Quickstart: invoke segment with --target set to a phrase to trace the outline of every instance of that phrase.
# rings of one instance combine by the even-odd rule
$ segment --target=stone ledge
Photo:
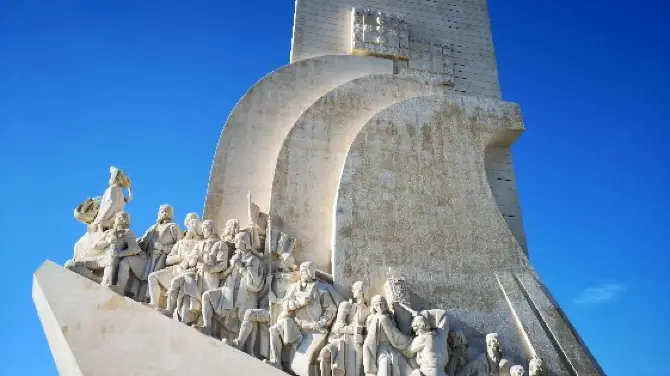
[[[104,287],[77,275],[50,261],[46,261],[35,273],[33,279],[33,298],[60,375],[114,376],[119,375],[259,375],[278,376],[286,374],[215,339],[208,337],[141,304],[119,295]]]

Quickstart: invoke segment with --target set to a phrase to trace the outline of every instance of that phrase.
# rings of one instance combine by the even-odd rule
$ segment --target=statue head
[[[314,280],[315,280],[316,271],[316,267],[314,263],[310,261],[306,261],[306,262],[301,263],[299,269],[301,282],[310,282]]]
[[[413,319],[411,323],[411,326],[415,333],[418,335],[426,333],[430,331],[430,326],[428,321],[425,316],[420,315],[416,315]]]
[[[164,205],[160,205],[158,212],[157,221],[159,223],[168,223],[172,221],[173,220],[174,210],[172,206],[168,204],[162,204]]]
[[[130,188],[130,180],[126,174],[121,170],[114,166],[110,166],[110,173],[109,186],[119,186],[128,189]]]
[[[458,329],[456,330],[451,330],[448,335],[448,343],[451,348],[454,348],[463,346],[467,346],[467,338],[463,332],[462,330]]]
[[[250,249],[251,247],[251,241],[249,233],[245,231],[241,231],[236,235],[235,236],[234,240],[236,249],[240,250],[241,251],[246,251]]]
[[[355,281],[352,285],[351,290],[352,288],[352,295],[354,299],[358,300],[363,301],[365,297],[364,286],[363,282],[361,281]]]
[[[532,359],[531,359],[529,363],[529,376],[543,376],[544,374],[543,363],[541,359],[536,357]]]
[[[486,335],[486,339],[487,355],[490,360],[497,363],[501,360],[502,356],[502,352],[499,340],[498,333],[490,333]]]
[[[199,235],[200,235],[201,231],[201,223],[198,214],[194,213],[195,212],[191,212],[187,214],[184,221],[184,224],[186,228],[186,232],[190,234]]]
[[[525,371],[522,365],[515,365],[510,368],[510,376],[525,376]]]
[[[225,227],[221,236],[223,240],[229,242],[233,242],[235,238],[235,237],[239,232],[240,231],[239,226],[239,220],[235,219],[230,219],[226,221]]]
[[[130,217],[128,213],[123,211],[122,211],[115,213],[114,222],[114,228],[117,229],[128,229],[130,226]]]
[[[383,295],[376,295],[372,297],[371,302],[371,310],[372,314],[380,313],[385,314],[389,313],[389,310],[388,305],[386,299]]]
[[[207,219],[209,220],[204,220],[201,225],[202,233],[205,238],[208,238],[216,235],[215,232],[214,228],[215,228],[213,220]]]

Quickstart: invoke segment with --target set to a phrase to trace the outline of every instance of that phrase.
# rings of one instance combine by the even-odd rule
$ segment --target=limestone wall
[[[322,56],[285,66],[269,74],[253,86],[238,102],[226,122],[218,144],[212,166],[204,212],[204,217],[215,220],[220,230],[228,218],[237,218],[246,224],[247,214],[247,202],[246,195],[249,190],[253,199],[263,212],[269,212],[270,190],[276,159],[284,139],[299,116],[317,99],[332,89],[355,78],[377,73],[392,73],[392,61],[373,57],[351,56]]]
[[[339,179],[349,147],[362,126],[374,115],[388,106],[418,96],[442,93],[442,89],[404,77],[388,74],[384,75],[372,75],[357,79],[338,87],[317,100],[297,121],[287,136],[278,157],[272,187],[271,214],[275,228],[294,235],[298,239],[295,252],[297,259],[314,261],[322,270],[331,270],[331,264],[334,209]]]
[[[339,185],[335,221],[333,268],[335,282],[345,285],[361,279],[372,286],[376,294],[392,268],[393,275],[402,275],[407,279],[413,302],[417,308],[438,307],[448,309],[452,323],[474,338],[474,346],[482,346],[481,333],[496,331],[504,338],[506,355],[519,360],[540,355],[555,375],[570,375],[572,366],[556,343],[561,336],[573,338],[564,324],[553,332],[547,326],[545,317],[537,311],[536,303],[527,293],[521,280],[534,287],[534,276],[523,250],[510,230],[496,203],[487,178],[485,158],[487,148],[493,145],[510,145],[524,128],[516,105],[495,100],[444,94],[440,96],[414,98],[391,106],[371,118],[356,136],[349,150]],[[546,299],[546,295],[537,295],[537,299]]]
[[[470,279],[463,277],[490,272],[492,268],[510,268],[526,264],[523,252],[500,213],[488,183],[485,167],[485,149],[501,133],[512,141],[523,129],[517,106],[507,103],[473,97],[445,95],[437,97],[412,99],[390,107],[374,116],[361,130],[350,147],[339,184],[336,213],[335,248],[333,271],[335,280],[346,284],[364,275],[373,286],[386,279],[384,267],[400,267],[400,273],[413,281],[418,290],[452,304],[467,304]]]

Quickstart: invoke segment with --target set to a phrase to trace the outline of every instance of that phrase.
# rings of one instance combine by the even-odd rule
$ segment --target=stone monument
[[[131,188],[129,176],[114,167],[107,199],[87,199],[75,211],[75,217],[89,226],[66,270],[48,262],[35,273],[33,297],[61,375],[279,374],[283,371],[298,376],[521,375],[600,375],[604,373],[530,265],[511,158],[511,145],[525,129],[518,105],[501,100],[486,0],[297,0],[290,63],[265,76],[241,98],[228,118],[215,152],[204,209],[205,229],[195,213],[187,218],[185,234],[172,221],[172,207],[160,206],[158,222],[137,242],[130,238],[129,220],[114,226],[112,216],[123,211],[123,188]],[[97,246],[100,239],[108,239],[106,247]]]

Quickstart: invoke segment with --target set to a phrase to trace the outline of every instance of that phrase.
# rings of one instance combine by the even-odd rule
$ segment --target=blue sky
[[[0,165],[2,172],[0,222],[5,234],[2,249],[5,264],[0,279],[7,294],[0,310],[0,355],[2,374],[55,375],[56,370],[31,299],[31,274],[45,258],[62,263],[72,255],[72,246],[84,229],[72,217],[72,209],[85,197],[103,193],[110,164],[118,165],[130,174],[136,199],[128,206],[137,233],[153,222],[157,207],[166,201],[174,204],[179,220],[189,211],[201,211],[213,154],[224,120],[240,96],[260,77],[288,62],[293,14],[293,1],[158,1],[29,1],[0,1]],[[670,335],[668,278],[670,267],[668,251],[670,155],[670,121],[667,113],[670,99],[669,5],[663,1],[628,3],[568,0],[549,2],[510,0],[488,1],[504,100],[520,103],[527,130],[514,147],[515,165],[531,261],[608,375],[666,375],[664,341]]]

